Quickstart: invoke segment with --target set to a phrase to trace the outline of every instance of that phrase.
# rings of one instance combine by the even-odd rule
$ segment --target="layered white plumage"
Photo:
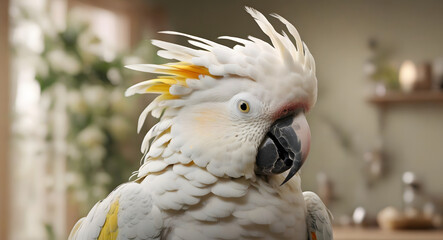
[[[280,187],[285,174],[265,178],[255,176],[254,165],[258,147],[273,121],[277,110],[286,104],[291,103],[307,110],[315,104],[317,92],[317,84],[314,59],[302,41],[295,27],[278,15],[273,15],[287,26],[289,32],[295,40],[295,45],[286,34],[278,34],[262,14],[251,8],[246,8],[270,39],[273,45],[253,37],[243,39],[232,37],[219,37],[239,43],[233,49],[202,38],[175,32],[162,32],[187,37],[190,44],[198,48],[192,48],[154,39],[153,44],[161,48],[157,55],[179,62],[162,65],[141,64],[128,67],[140,71],[161,74],[158,78],[136,84],[127,90],[126,95],[153,93],[161,93],[140,115],[138,126],[139,132],[149,112],[161,120],[149,130],[142,143],[143,163],[138,172],[138,179],[134,182],[124,184],[111,193],[106,199],[96,204],[87,217],[79,221],[72,231],[70,239],[272,239],[307,239],[306,207],[300,186],[300,178],[298,174],[289,182]],[[247,113],[237,111],[238,102],[246,100],[251,108]]]
[[[306,217],[308,226],[309,236],[309,240],[324,239],[333,239],[333,235],[332,226],[331,222],[333,218],[332,215],[326,207],[321,200],[316,194],[312,192],[307,191],[303,193],[305,200],[307,208],[307,215]]]

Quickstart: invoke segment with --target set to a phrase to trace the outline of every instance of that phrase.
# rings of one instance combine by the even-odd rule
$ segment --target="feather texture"
[[[137,132],[141,131],[148,113],[161,120],[146,133],[140,149],[144,155],[140,169],[136,172],[138,180],[121,185],[106,198],[95,205],[88,215],[77,223],[69,239],[95,239],[99,238],[120,239],[307,239],[305,219],[305,201],[301,192],[299,175],[295,176],[291,182],[279,187],[285,176],[272,176],[265,180],[254,175],[255,154],[259,143],[252,141],[266,133],[266,125],[257,117],[242,121],[223,112],[233,96],[243,93],[257,85],[266,90],[269,95],[263,95],[261,101],[301,101],[311,106],[316,102],[317,81],[315,74],[315,63],[308,49],[301,40],[295,27],[278,15],[273,15],[285,24],[295,41],[295,45],[286,33],[278,33],[263,14],[251,8],[246,9],[271,41],[267,42],[251,36],[246,39],[224,36],[219,38],[236,42],[235,46],[231,48],[209,40],[183,33],[166,31],[160,33],[186,37],[190,47],[153,39],[152,44],[160,48],[158,55],[165,58],[178,61],[165,64],[141,64],[126,66],[131,69],[159,75],[153,79],[141,82],[129,88],[124,95],[145,94],[159,94],[142,112],[138,121]],[[251,131],[248,126],[258,127],[259,131]]]
[[[303,193],[306,204],[307,210],[306,222],[307,220],[308,232],[309,240],[333,240],[332,223],[331,225],[332,215],[326,207],[321,200],[316,194],[312,192],[307,191]]]

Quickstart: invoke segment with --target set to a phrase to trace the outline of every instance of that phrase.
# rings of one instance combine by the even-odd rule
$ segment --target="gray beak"
[[[260,175],[270,175],[283,173],[289,169],[289,173],[281,185],[282,185],[288,181],[299,171],[305,160],[309,151],[310,145],[310,131],[305,117],[303,113],[300,113],[296,116],[288,116],[278,120],[271,126],[269,131],[260,146],[256,158],[255,174]]]

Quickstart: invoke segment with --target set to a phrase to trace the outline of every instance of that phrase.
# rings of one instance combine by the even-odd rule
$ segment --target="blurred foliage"
[[[374,81],[381,82],[385,85],[387,89],[399,89],[398,72],[397,70],[390,61],[392,55],[392,51],[388,48],[379,44],[375,39],[370,39],[368,45],[371,52],[371,57],[367,61],[365,65],[365,71],[368,76]]]
[[[138,60],[135,56],[125,58],[117,54],[111,49],[104,47],[100,39],[90,31],[87,23],[78,22],[70,20],[65,30],[52,35],[44,35],[44,49],[42,53],[36,78],[40,86],[42,94],[50,94],[53,104],[59,100],[54,92],[62,85],[66,91],[66,113],[68,117],[67,152],[67,174],[66,179],[70,192],[84,213],[99,200],[102,199],[118,185],[127,181],[132,172],[138,169],[138,144],[134,125],[136,118],[137,111],[134,100],[124,98],[124,91],[128,85],[123,79],[131,79],[131,72],[123,69],[124,65]],[[136,161],[127,161],[131,159]]]
[[[49,224],[45,224],[45,228],[47,235],[47,240],[56,240],[56,237],[54,231],[53,226]]]

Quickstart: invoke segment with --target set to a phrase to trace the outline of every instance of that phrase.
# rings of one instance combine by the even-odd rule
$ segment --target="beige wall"
[[[9,166],[8,162],[9,158],[9,115],[10,117],[9,108],[9,61],[8,26],[9,22],[8,17],[8,8],[9,0],[2,0],[0,3],[0,217],[0,239],[7,239],[9,226],[8,223],[9,190],[8,186],[9,182]]]
[[[365,181],[362,176],[363,152],[371,149],[379,143],[378,109],[366,102],[366,97],[371,91],[371,85],[362,72],[363,61],[370,55],[366,44],[370,37],[376,37],[382,42],[391,46],[395,52],[395,61],[399,63],[406,58],[421,61],[443,55],[443,1],[362,1],[201,1],[193,1],[192,5],[185,1],[159,1],[169,12],[172,29],[214,39],[222,34],[243,37],[250,35],[265,38],[252,20],[243,10],[244,5],[252,6],[266,13],[277,12],[295,24],[316,59],[319,83],[319,99],[317,105],[310,114],[310,120],[312,131],[312,144],[310,157],[302,172],[304,189],[316,190],[316,172],[324,171],[334,179],[338,200],[331,206],[334,214],[349,213],[357,206],[361,205],[368,208],[372,213],[389,204],[400,206],[401,196],[401,175],[404,171],[413,170],[426,182],[426,189],[433,193],[442,195],[443,170],[443,104],[422,104],[395,106],[388,108],[385,114],[386,123],[383,132],[388,163],[390,167],[390,172],[383,181],[377,183],[371,188],[365,187]],[[336,122],[353,141],[357,148],[357,155],[351,154],[341,146],[334,132],[324,120],[325,116]]]

